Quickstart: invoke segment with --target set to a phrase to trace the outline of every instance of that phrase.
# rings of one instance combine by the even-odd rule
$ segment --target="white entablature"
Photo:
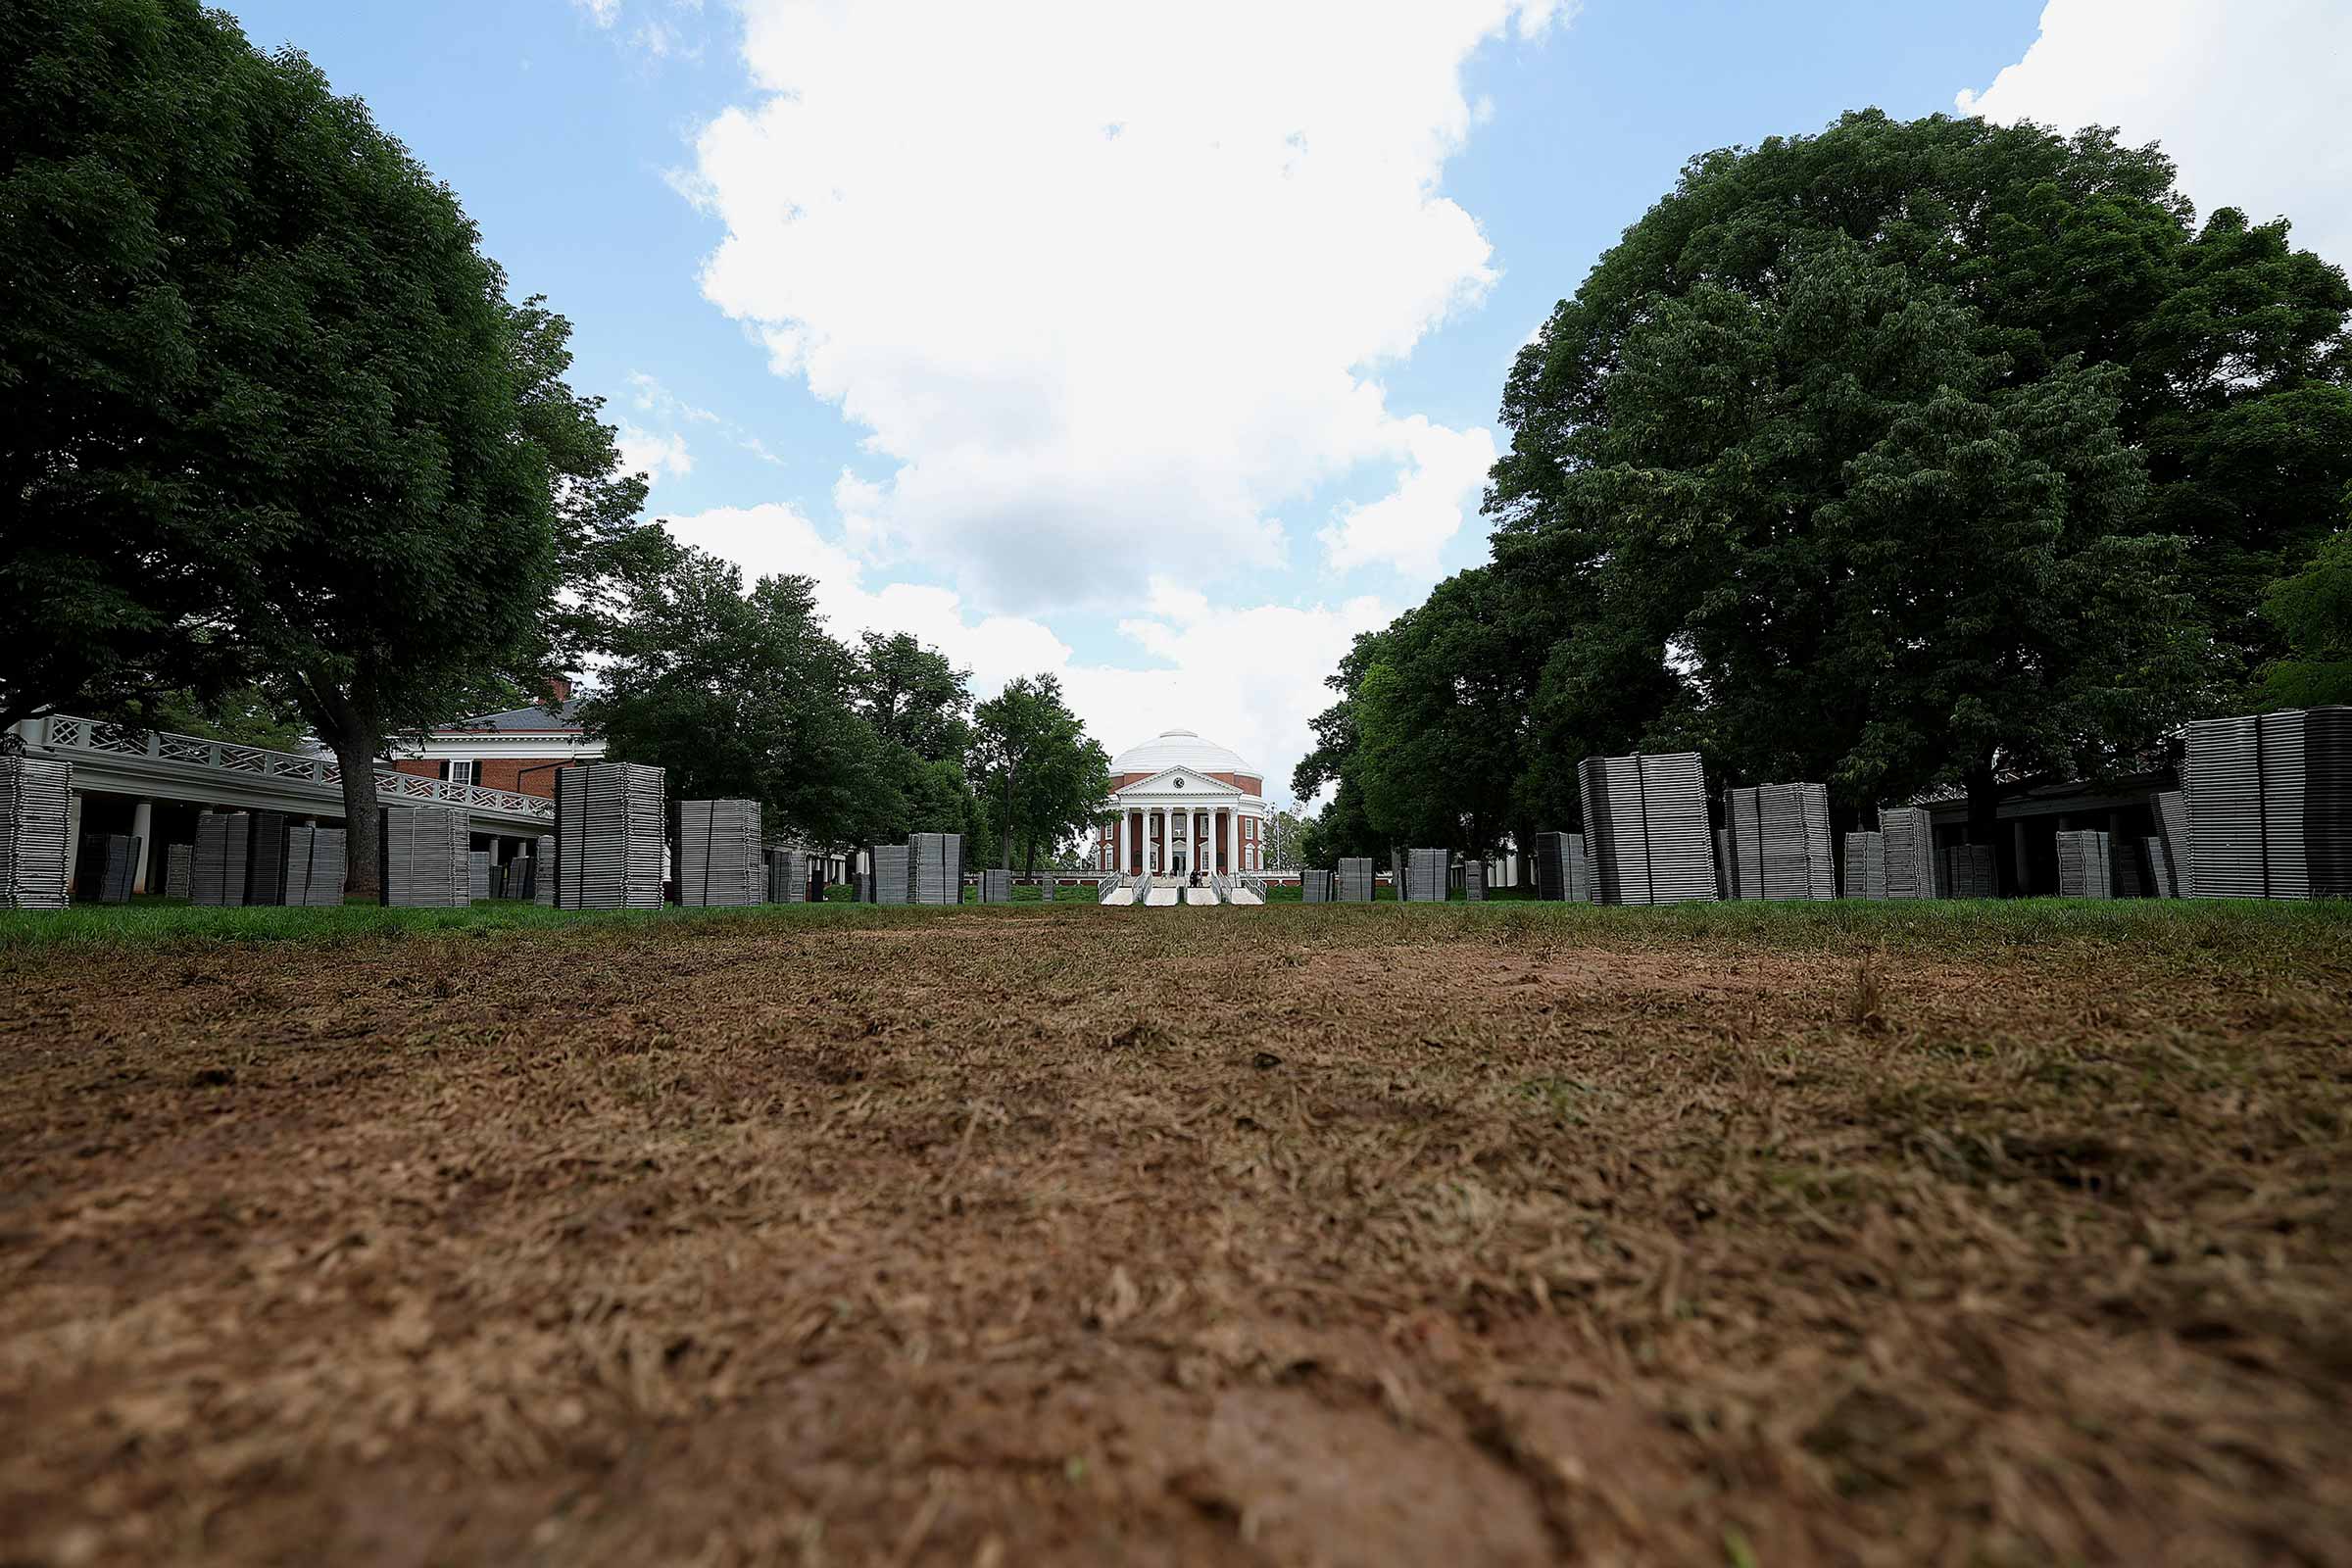
[[[1238,787],[1187,767],[1172,767],[1112,793],[1113,803],[1127,805],[1163,804],[1180,806],[1213,800],[1221,804],[1253,799]]]

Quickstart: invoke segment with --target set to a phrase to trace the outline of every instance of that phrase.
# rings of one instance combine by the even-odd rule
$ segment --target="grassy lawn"
[[[1085,904],[573,914],[502,904],[462,910],[99,908],[0,920],[0,1558],[79,1563],[1196,1563],[2215,1564],[2339,1561],[2351,1509],[2352,909],[2145,902],[1693,906],[1655,910],[1531,905],[1103,910]]]

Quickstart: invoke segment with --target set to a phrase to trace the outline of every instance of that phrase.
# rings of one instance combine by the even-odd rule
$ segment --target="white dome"
[[[1157,772],[1167,768],[1182,766],[1205,773],[1228,772],[1258,776],[1257,769],[1230,750],[1201,738],[1190,729],[1170,729],[1148,741],[1122,752],[1112,761],[1110,771],[1115,775]]]

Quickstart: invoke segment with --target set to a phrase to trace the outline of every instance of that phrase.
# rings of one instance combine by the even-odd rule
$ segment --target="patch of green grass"
[[[394,908],[354,903],[338,907],[211,907],[162,901],[119,906],[80,905],[59,911],[0,911],[0,953],[79,944],[122,948],[204,942],[333,944],[459,933],[486,936],[502,932],[751,919],[798,919],[829,922],[929,913],[837,904],[762,906],[744,909],[665,907],[640,910],[563,910],[502,900],[459,908]]]
[[[2352,903],[2228,901],[1943,901],[1909,903],[1730,903],[1634,908],[1500,900],[1485,905],[1299,906],[1296,888],[1268,888],[1285,935],[1309,943],[1363,940],[1357,921],[1396,922],[1397,941],[1665,947],[1716,940],[1801,951],[1966,956],[2042,947],[2089,956],[2128,947],[2135,960],[2187,974],[2225,965],[2237,973],[2307,971],[2312,963],[2352,971]],[[818,905],[762,906],[747,909],[665,908],[628,911],[567,911],[504,901],[452,909],[398,909],[375,906],[217,908],[150,899],[123,906],[76,906],[64,911],[0,911],[0,953],[81,943],[120,947],[209,941],[335,943],[459,932],[475,933],[730,919],[922,920],[944,912],[923,906],[880,908],[854,904],[848,887],[837,887]],[[1261,919],[1245,909],[1197,910],[1155,910],[1140,915],[1182,943],[1193,920]],[[1076,908],[1097,903],[1092,887],[1062,888],[1053,918],[1090,919]],[[1040,890],[1019,889],[1029,896],[996,912],[1044,918]]]

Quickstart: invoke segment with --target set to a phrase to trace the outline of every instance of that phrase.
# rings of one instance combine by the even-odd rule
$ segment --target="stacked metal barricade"
[[[287,830],[283,901],[287,906],[340,906],[343,902],[348,869],[346,830],[295,825]]]
[[[911,834],[906,847],[909,868],[908,902],[923,905],[950,905],[961,903],[963,868],[963,835],[955,833],[919,832]],[[1005,871],[1005,901],[1009,902],[1009,870]]]
[[[1537,833],[1535,851],[1539,898],[1550,902],[1597,902],[1592,870],[1587,853],[1586,835],[1555,832]]]
[[[1837,898],[1826,785],[1799,782],[1729,789],[1725,795],[1726,838],[1724,860],[1730,876],[1728,896],[1749,901],[1830,900]]]
[[[1965,844],[1951,847],[1946,853],[1945,888],[1947,897],[1959,899],[1990,899],[1997,896],[1997,873],[1994,848],[1989,845]]]
[[[1482,859],[1471,858],[1464,860],[1462,882],[1465,902],[1485,902],[1488,883],[1488,864]]]
[[[1373,903],[1375,882],[1374,863],[1370,858],[1339,858],[1334,877],[1333,902],[1351,903]]]
[[[2111,897],[2113,877],[2110,861],[2110,839],[2108,833],[2092,830],[2069,830],[2056,833],[2060,897],[2104,900]]]
[[[1846,834],[1842,844],[1843,863],[1842,896],[1847,899],[1885,900],[1888,897],[1887,884],[1888,863],[1884,833],[1877,831],[1858,831]]]
[[[2328,707],[2194,722],[2188,726],[2185,766],[2190,870],[2187,889],[2193,897],[2292,899],[2352,896],[2352,707]]]
[[[469,851],[467,858],[468,898],[471,903],[487,903],[493,896],[493,868],[491,852],[487,850]]]
[[[559,842],[556,834],[544,834],[537,837],[533,853],[532,901],[536,906],[553,907],[557,905],[559,878]]]
[[[208,812],[198,815],[190,878],[190,900],[195,905],[213,906],[242,906],[246,898],[251,819],[246,812]]]
[[[288,824],[284,812],[263,810],[251,812],[247,840],[246,904],[253,906],[278,906],[284,904]]]
[[[766,902],[773,904],[799,904],[808,902],[810,885],[809,857],[804,850],[772,849],[766,852]]]
[[[1003,905],[1012,903],[1012,880],[1010,870],[1005,868],[985,868],[980,872],[979,903],[991,905]]]
[[[556,902],[563,908],[653,908],[662,905],[664,844],[663,768],[642,764],[601,762],[570,765],[557,770],[558,868]]]
[[[76,891],[86,900],[109,904],[126,904],[130,898],[143,842],[136,837],[121,834],[87,835],[82,839],[75,876]]]
[[[2128,837],[2117,837],[2110,834],[2111,896],[2118,899],[2151,897],[2148,872],[2142,863],[2142,847],[2138,840]]]
[[[1411,849],[1403,852],[1397,887],[1399,899],[1405,902],[1446,902],[1449,853],[1443,849]]]
[[[194,848],[192,844],[172,844],[166,847],[165,897],[183,901],[189,898]]]
[[[1883,808],[1879,813],[1886,863],[1886,897],[1892,899],[1933,899],[1938,894],[1931,814],[1924,807]]]
[[[1302,903],[1319,904],[1333,902],[1334,873],[1310,868],[1300,871]]]
[[[766,890],[760,841],[761,815],[758,802],[740,799],[676,802],[672,821],[676,849],[673,861],[677,901],[683,906],[745,907],[761,903]]]
[[[868,901],[878,905],[902,906],[909,903],[909,851],[906,845],[876,845],[869,848],[871,895]]]
[[[397,806],[384,808],[381,838],[383,903],[395,907],[463,907],[470,904],[472,880],[470,838],[466,815],[450,808]]]
[[[2166,896],[2193,897],[2193,860],[2189,839],[2189,813],[2185,795],[2180,790],[2156,794],[2153,802],[2169,888]]]
[[[2152,896],[2159,898],[2174,898],[2181,896],[2162,836],[2147,836],[2142,842],[2143,851],[2150,867]]]
[[[0,757],[0,909],[62,909],[68,905],[69,858],[68,825],[71,791],[71,764],[64,760],[21,755]]]
[[[1578,768],[1585,814],[1587,855],[1595,862],[1601,902],[1620,905],[1656,905],[1715,901],[1717,878],[1700,758],[1694,752],[1586,759]]]

